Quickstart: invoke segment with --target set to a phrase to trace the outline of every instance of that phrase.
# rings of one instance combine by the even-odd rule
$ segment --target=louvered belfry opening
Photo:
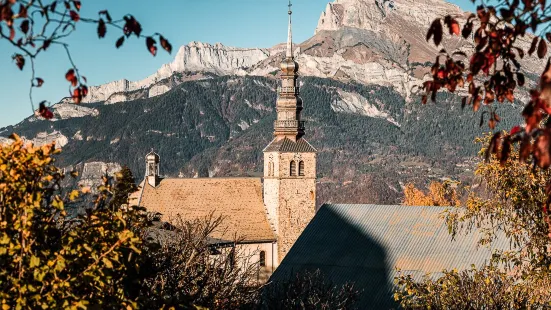
[[[303,176],[305,175],[304,168],[304,161],[300,161],[299,164],[299,176]]]
[[[296,174],[296,163],[295,161],[291,161],[290,166],[290,176],[295,176]]]

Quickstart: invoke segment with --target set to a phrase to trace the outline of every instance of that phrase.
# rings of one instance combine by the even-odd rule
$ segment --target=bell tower
[[[147,181],[148,184],[154,187],[158,185],[160,180],[159,175],[160,156],[157,154],[152,150],[151,152],[146,155],[146,174],[145,174]]]
[[[276,106],[277,118],[274,123],[274,138],[264,150],[264,200],[268,215],[278,237],[278,262],[282,260],[315,214],[316,196],[316,150],[304,139],[305,129],[301,116],[303,105],[297,81],[299,66],[294,58],[292,40],[292,16],[291,5],[289,1],[289,17],[287,45],[285,57],[281,64],[281,85],[278,89]]]

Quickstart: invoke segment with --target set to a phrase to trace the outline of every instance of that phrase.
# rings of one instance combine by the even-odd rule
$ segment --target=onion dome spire
[[[303,108],[302,101],[299,96],[299,89],[297,81],[299,65],[294,59],[292,44],[291,2],[289,0],[289,7],[288,12],[289,16],[288,35],[286,56],[280,64],[281,70],[281,87],[278,87],[278,97],[276,105],[277,114],[277,118],[274,124],[274,135],[278,141],[286,138],[295,142],[304,135],[304,121],[301,120],[301,112]]]

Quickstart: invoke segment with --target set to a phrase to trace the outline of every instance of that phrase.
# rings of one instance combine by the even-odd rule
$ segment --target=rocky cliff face
[[[219,43],[212,45],[207,43],[195,42],[189,44],[181,47],[175,57],[173,62],[162,66],[156,73],[142,80],[138,81],[119,80],[98,86],[94,86],[90,87],[90,94],[84,99],[84,103],[97,102],[117,103],[135,99],[126,95],[126,93],[143,90],[147,91],[138,98],[159,96],[172,88],[163,81],[177,73],[188,72],[207,72],[219,75],[243,75],[247,74],[247,69],[269,57],[271,52],[267,49],[253,48],[238,48],[225,46]]]
[[[425,34],[430,24],[434,19],[448,15],[456,16],[462,25],[465,21],[466,13],[456,6],[441,0],[336,0],[327,4],[326,10],[322,12],[312,38],[295,47],[297,61],[301,66],[300,75],[360,82],[365,85],[372,84],[393,87],[409,101],[412,87],[420,84],[424,80],[439,49],[443,47],[451,51],[457,49],[472,50],[473,46],[469,42],[456,37],[445,36],[442,46],[437,48],[425,40]],[[173,62],[164,65],[155,73],[140,81],[121,80],[90,88],[90,94],[84,102],[102,102],[109,104],[159,96],[185,81],[205,78],[205,74],[224,75],[244,75],[273,76],[277,71],[284,52],[285,46],[281,44],[270,48],[240,48],[225,46],[219,43],[213,45],[199,42],[193,42],[180,48]],[[541,60],[533,58],[527,58],[521,62],[527,72],[538,72],[543,64]],[[526,48],[531,43],[531,36],[519,39],[519,44]]]

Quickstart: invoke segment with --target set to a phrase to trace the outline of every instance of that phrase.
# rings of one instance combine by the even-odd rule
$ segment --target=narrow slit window
[[[261,251],[259,257],[259,264],[261,267],[265,267],[266,265],[266,253],[265,251]]]
[[[300,161],[299,164],[299,176],[303,176],[305,175],[304,168],[304,161]]]

